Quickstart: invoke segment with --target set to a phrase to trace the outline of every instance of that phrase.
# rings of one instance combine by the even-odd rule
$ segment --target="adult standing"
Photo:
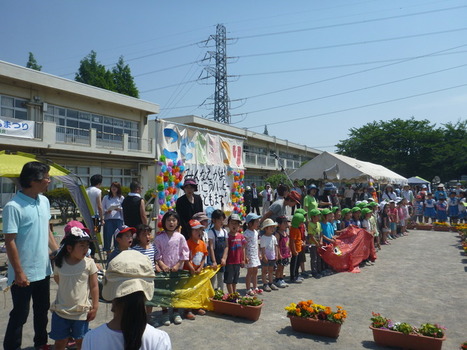
[[[139,181],[132,181],[130,184],[130,192],[123,200],[122,204],[124,223],[127,226],[136,228],[141,224],[147,225],[148,222],[145,209],[145,202],[141,195],[143,187]]]
[[[440,198],[444,198],[444,199],[448,198],[447,192],[445,191],[444,184],[440,183],[439,185],[438,183],[437,190],[434,192],[434,196],[437,202],[439,199]]]
[[[308,216],[307,214],[308,221],[311,217],[311,211],[315,209],[318,209],[318,202],[316,198],[316,195],[318,191],[317,185],[311,184],[308,188],[307,194],[304,199],[303,206],[304,204],[304,210],[307,212]]]
[[[267,212],[262,216],[260,220],[260,225],[265,219],[270,218],[275,221],[277,217],[286,216],[286,212],[287,206],[291,207],[299,203],[301,198],[299,194],[295,191],[291,191],[284,199],[279,199],[272,204]]]
[[[105,222],[104,227],[104,250],[108,255],[110,252],[112,237],[116,229],[123,225],[123,210],[122,205],[124,198],[122,194],[121,186],[119,182],[113,182],[110,187],[109,195],[104,196],[102,203],[104,214],[104,218]]]
[[[259,198],[260,194],[259,194],[255,183],[253,183],[251,184],[252,192],[252,207],[251,209],[253,213],[256,211],[256,215],[260,215],[259,202]]]
[[[318,197],[319,201],[319,207],[322,208],[327,208],[329,209],[333,207],[333,203],[332,198],[331,199],[332,194],[331,192],[336,190],[336,187],[331,183],[326,183],[322,195]]]
[[[268,182],[265,186],[265,188],[260,194],[262,198],[262,208],[263,214],[267,212],[268,211],[270,206],[272,203],[273,196],[273,192],[269,183]]]
[[[3,212],[3,232],[5,236],[5,243],[9,262],[8,271],[8,283],[11,287],[11,292],[13,305],[6,331],[3,345],[6,350],[21,348],[23,326],[27,320],[31,298],[33,302],[34,334],[34,346],[38,349],[49,349],[47,332],[48,312],[50,305],[50,281],[51,267],[48,248],[57,250],[58,246],[49,228],[50,212],[50,204],[47,198],[41,194],[46,191],[50,182],[49,173],[50,167],[44,163],[36,162],[29,162],[23,166],[19,180],[22,189],[5,205]]]
[[[353,207],[353,203],[352,201],[354,194],[354,190],[352,185],[350,184],[349,183],[344,191],[344,203],[347,208],[351,208]]]
[[[90,200],[93,211],[92,216],[95,220],[94,224],[97,226],[104,225],[104,218],[101,197],[102,192],[100,188],[103,178],[101,174],[96,174],[91,177],[90,182],[91,186],[86,189],[87,194]]]
[[[388,184],[385,188],[384,192],[381,198],[387,202],[388,202],[391,200],[396,200],[397,196],[396,192],[394,192],[394,187],[390,184]]]
[[[246,187],[245,191],[243,195],[245,210],[247,214],[250,212],[252,201],[252,190],[250,186],[246,186]]]
[[[198,191],[198,184],[194,178],[185,178],[184,183],[182,187],[183,191],[185,192],[183,196],[179,197],[176,202],[176,210],[180,218],[180,223],[182,227],[181,232],[187,241],[190,238],[191,232],[191,227],[189,223],[195,213],[203,212],[203,202],[200,195],[194,193]]]
[[[409,205],[413,205],[414,201],[415,198],[413,193],[408,184],[407,184],[403,186],[403,190],[401,192],[401,197],[407,200],[409,204]]]
[[[300,196],[301,199],[303,194],[301,188],[297,180],[296,179],[293,183],[293,185],[292,190],[297,192]],[[293,215],[295,211],[296,208],[301,208],[301,200],[300,203],[297,204],[292,207],[291,214]]]

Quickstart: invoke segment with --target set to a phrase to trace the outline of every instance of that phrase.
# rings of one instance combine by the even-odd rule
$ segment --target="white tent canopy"
[[[400,175],[380,165],[362,161],[349,157],[329,152],[323,152],[292,173],[289,177],[293,180],[307,179],[337,181],[348,181],[361,182],[376,181],[382,183],[403,184],[407,184],[407,179]]]

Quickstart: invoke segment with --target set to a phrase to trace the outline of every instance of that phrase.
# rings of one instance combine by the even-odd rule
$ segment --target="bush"
[[[55,189],[48,191],[44,194],[49,200],[52,207],[57,207],[60,211],[60,216],[62,224],[66,223],[69,211],[71,211],[74,221],[78,216],[78,211],[69,191],[67,188],[55,188]]]

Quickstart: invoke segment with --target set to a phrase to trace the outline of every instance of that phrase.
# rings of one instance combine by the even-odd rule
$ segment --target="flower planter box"
[[[436,231],[442,231],[447,232],[451,230],[451,227],[447,226],[439,226],[435,225],[434,227],[433,225],[433,230]]]
[[[341,324],[333,322],[308,318],[299,317],[295,316],[286,316],[290,318],[291,325],[293,330],[300,332],[306,333],[328,337],[333,338],[338,338],[340,332]]]
[[[418,230],[432,230],[433,226],[431,225],[422,225],[418,224],[414,227]]]
[[[415,334],[403,334],[403,333],[385,329],[376,328],[370,327],[373,332],[374,341],[378,344],[384,346],[395,347],[399,347],[404,349],[421,350],[441,350],[443,341],[446,340],[446,337],[440,338],[429,337],[421,335]]]
[[[261,312],[262,304],[258,306],[244,306],[237,303],[229,302],[218,300],[211,299],[213,304],[215,313],[228,315],[247,319],[252,321],[256,321],[259,319]]]

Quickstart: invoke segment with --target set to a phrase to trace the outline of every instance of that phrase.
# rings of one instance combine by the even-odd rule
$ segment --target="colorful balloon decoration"
[[[244,219],[246,215],[245,208],[243,204],[244,200],[243,198],[244,190],[244,170],[237,170],[229,169],[227,173],[228,176],[232,176],[233,180],[231,191],[231,200],[233,208],[233,213],[239,214],[241,218]]]
[[[155,193],[156,200],[159,205],[158,222],[161,226],[161,220],[164,214],[171,209],[175,209],[175,205],[178,198],[178,194],[179,190],[183,184],[182,180],[185,169],[182,160],[175,161],[167,158],[163,155],[159,159],[158,164],[160,168],[160,172],[156,177],[156,195]]]

